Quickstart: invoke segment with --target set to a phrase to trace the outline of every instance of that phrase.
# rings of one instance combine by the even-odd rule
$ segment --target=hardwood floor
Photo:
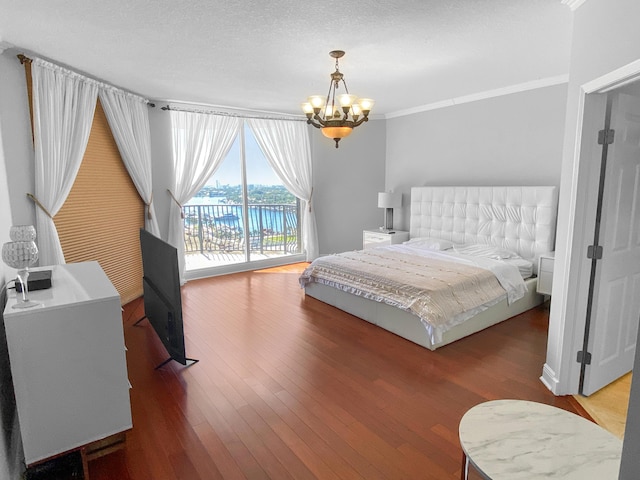
[[[148,321],[132,326],[144,313],[140,299],[125,307],[124,318],[134,428],[129,432],[125,449],[90,462],[91,479],[184,479],[188,480],[235,479],[455,479],[460,478],[461,454],[457,430],[460,418],[471,406],[490,399],[511,398],[534,400],[575,412],[582,410],[572,397],[554,397],[539,380],[545,357],[548,310],[544,306],[432,352],[311,298],[306,298],[297,283],[302,265],[190,281],[182,290],[187,355],[200,360],[188,369],[173,361],[158,370],[153,369],[167,357]]]
[[[587,397],[579,395],[573,396],[576,400],[591,417],[598,424],[619,438],[624,439],[627,415],[632,379],[632,373],[628,373],[600,390]]]

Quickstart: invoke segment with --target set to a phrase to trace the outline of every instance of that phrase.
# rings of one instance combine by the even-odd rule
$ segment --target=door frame
[[[589,188],[595,176],[599,177],[600,151],[596,142],[586,138],[594,129],[598,123],[603,124],[604,116],[597,118],[599,111],[603,111],[607,93],[630,83],[640,80],[640,60],[636,60],[580,86],[574,157],[570,194],[566,198],[570,201],[568,224],[573,226],[564,245],[557,245],[556,263],[554,277],[563,281],[554,281],[553,290],[562,292],[552,296],[547,355],[547,359],[540,379],[555,395],[578,394],[581,365],[576,360],[576,353],[582,349],[584,335],[591,263],[586,257],[585,245],[592,239],[595,226],[595,207],[599,191]]]

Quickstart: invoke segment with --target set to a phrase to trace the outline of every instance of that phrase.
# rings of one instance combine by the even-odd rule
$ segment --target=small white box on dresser
[[[554,266],[554,252],[539,255],[538,264],[538,273],[537,292],[540,294],[551,295],[552,291],[552,287]]]
[[[395,230],[389,231],[378,229],[368,229],[363,231],[363,249],[396,244],[402,243],[409,240],[409,232],[405,231],[399,231]]]

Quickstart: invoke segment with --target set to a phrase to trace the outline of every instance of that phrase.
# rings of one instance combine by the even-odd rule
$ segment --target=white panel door
[[[589,350],[592,355],[591,363],[586,369],[582,394],[589,395],[623,375],[632,370],[640,313],[640,98],[619,92],[613,97],[611,127],[615,132],[614,142],[609,146],[606,169],[599,243],[603,249],[602,259],[598,261],[595,275]]]

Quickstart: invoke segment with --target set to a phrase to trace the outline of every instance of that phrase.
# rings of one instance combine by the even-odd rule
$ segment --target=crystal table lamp
[[[12,241],[4,244],[2,248],[2,259],[8,266],[18,270],[17,275],[22,287],[22,296],[18,298],[17,303],[13,305],[13,308],[27,308],[39,305],[39,303],[28,300],[28,279],[29,273],[28,268],[38,260],[38,250],[35,242],[36,234],[35,228],[30,225],[21,225],[17,226],[12,226],[10,230],[10,237]]]

